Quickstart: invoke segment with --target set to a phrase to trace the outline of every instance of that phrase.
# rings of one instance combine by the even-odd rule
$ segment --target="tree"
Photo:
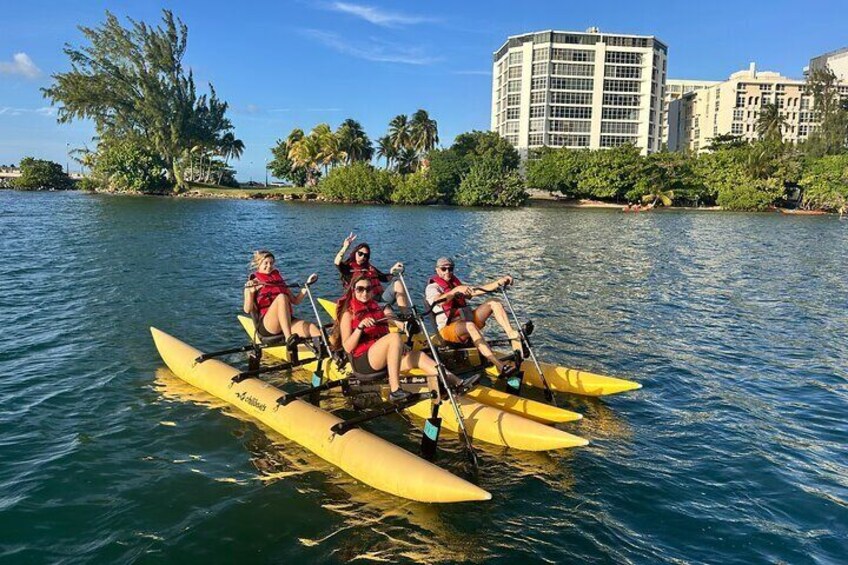
[[[11,181],[12,186],[19,189],[28,190],[54,189],[59,190],[65,190],[74,188],[74,183],[65,172],[60,164],[51,161],[36,159],[32,157],[25,157],[20,162],[20,176]]]
[[[113,14],[107,12],[105,22],[98,28],[79,27],[90,45],[79,47],[66,46],[64,51],[72,63],[70,72],[53,74],[53,84],[41,92],[55,104],[59,104],[58,121],[64,123],[79,119],[92,119],[99,136],[139,136],[168,164],[169,180],[178,191],[184,187],[183,167],[192,162],[190,152],[194,146],[214,150],[222,134],[233,128],[226,114],[228,104],[218,99],[214,88],[209,84],[209,94],[198,95],[191,70],[186,72],[182,63],[187,47],[187,26],[167,10],[163,10],[162,25],[156,28],[130,19],[130,27],[124,28]]]
[[[780,110],[776,104],[765,104],[761,109],[757,124],[757,130],[760,140],[769,142],[774,145],[778,145],[782,143],[783,135],[783,131],[787,124],[785,117],[781,114]]]
[[[503,169],[512,171],[518,168],[521,160],[518,152],[514,146],[495,132],[487,131],[473,131],[458,135],[451,147],[459,156],[472,160],[477,157],[491,157],[500,161]]]
[[[391,202],[401,204],[430,204],[438,202],[442,199],[442,195],[439,191],[430,174],[431,170],[419,170],[414,173],[405,176],[395,175],[394,180],[394,188],[391,195]]]
[[[641,165],[639,150],[634,146],[629,144],[605,150],[586,152],[584,161],[578,176],[577,193],[591,198],[621,200],[626,194],[634,188],[638,179]]]
[[[347,166],[334,168],[321,181],[319,185],[319,191],[330,200],[349,202],[371,202],[384,203],[389,201],[393,190],[392,174],[387,171],[374,168],[370,163],[362,162],[357,162]]]
[[[522,205],[526,200],[528,195],[524,187],[524,183],[516,171],[506,171],[497,157],[489,157],[480,159],[472,166],[469,172],[463,179],[455,194],[455,202],[460,205],[467,206],[493,206],[512,207]]]
[[[800,183],[804,189],[802,203],[803,208],[810,208],[837,211],[845,207],[848,202],[848,154],[823,156],[809,162]]]
[[[370,140],[359,122],[352,119],[346,119],[339,127],[336,132],[339,150],[345,153],[347,164],[358,161],[370,161],[373,155],[373,148]]]
[[[727,133],[723,134],[720,134],[710,139],[710,144],[705,148],[710,151],[718,151],[724,149],[734,149],[744,147],[748,144],[747,143],[743,136]]]
[[[295,128],[285,140],[278,140],[275,146],[271,150],[273,158],[267,165],[272,176],[279,179],[288,180],[296,186],[305,186],[307,183],[307,169],[302,166],[296,166],[290,157],[290,151],[292,146],[303,138],[303,131]]]
[[[403,175],[411,173],[417,170],[420,162],[419,155],[415,149],[411,147],[405,147],[400,150],[395,158],[397,172]]]
[[[409,141],[411,145],[418,153],[422,155],[435,148],[439,141],[437,122],[429,117],[429,115],[424,109],[419,109],[413,115],[409,125],[410,137]]]
[[[313,134],[302,138],[289,145],[289,150],[288,157],[291,161],[294,168],[302,168],[305,174],[305,186],[315,186],[320,175],[319,167],[323,157],[322,149],[319,138]]]
[[[391,168],[391,163],[396,157],[398,152],[395,148],[390,136],[386,135],[378,139],[378,147],[377,154],[378,158],[386,158],[386,167],[387,169]]]
[[[394,149],[399,152],[403,149],[410,147],[411,132],[408,118],[405,114],[401,114],[392,119],[389,124],[389,129],[388,136]]]
[[[848,130],[848,113],[843,104],[839,91],[839,82],[836,76],[830,68],[814,69],[808,77],[806,85],[806,94],[813,98],[813,109],[818,125],[804,143],[804,152],[812,158],[842,153],[845,149]]]
[[[571,195],[577,192],[579,176],[586,158],[587,151],[564,148],[556,149],[544,148],[537,152],[535,159],[528,161],[526,175],[528,187]]]
[[[674,199],[682,194],[688,200],[693,200],[697,203],[700,197],[694,189],[696,183],[691,166],[691,160],[682,154],[676,152],[653,153],[642,159],[638,177],[633,190],[629,191],[626,196],[629,201],[640,200],[644,203],[652,203],[656,205],[661,202],[664,206],[671,206]]]

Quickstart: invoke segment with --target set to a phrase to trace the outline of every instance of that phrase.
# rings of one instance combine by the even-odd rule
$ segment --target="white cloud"
[[[385,11],[375,7],[345,2],[333,2],[327,6],[328,9],[357,17],[376,25],[386,27],[393,27],[405,25],[411,25],[435,21],[434,19],[427,17],[411,15],[394,12]]]
[[[33,109],[27,108],[4,107],[0,107],[0,116],[20,116],[26,114],[37,114],[46,117],[50,117],[55,116],[57,112],[56,108],[47,106]]]
[[[303,30],[304,34],[329,47],[341,53],[372,61],[417,65],[428,65],[440,60],[424,54],[420,48],[394,44],[372,38],[366,43],[361,42],[357,43],[349,42],[334,33],[318,30]]]
[[[452,74],[459,75],[474,75],[487,76],[491,75],[491,71],[481,70],[459,70],[451,72]]]
[[[11,62],[6,62],[0,61],[0,74],[14,74],[21,75],[27,78],[33,79],[41,76],[42,72],[34,63],[30,57],[24,52],[14,54]]]

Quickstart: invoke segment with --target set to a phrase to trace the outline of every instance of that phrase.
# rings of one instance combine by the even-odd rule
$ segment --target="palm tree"
[[[319,161],[324,167],[325,173],[330,166],[334,165],[343,160],[347,157],[344,151],[339,148],[339,139],[332,131],[329,124],[323,123],[316,126],[310,134],[310,138],[314,138],[319,148]]]
[[[221,137],[218,146],[218,154],[224,158],[224,165],[218,175],[218,184],[220,184],[225,169],[228,165],[230,159],[240,159],[243,154],[245,147],[244,143],[239,139],[236,138],[232,132],[228,132]],[[211,169],[211,162],[210,164],[210,171]]]
[[[420,109],[413,114],[410,124],[410,136],[412,146],[422,155],[435,148],[439,141],[437,122],[429,117],[428,113],[424,109]]]
[[[642,196],[642,203],[647,205],[650,201],[650,206],[653,207],[660,201],[664,206],[669,207],[672,205],[674,197],[674,190],[666,190],[664,191],[659,187],[651,189],[649,193]]]
[[[419,163],[419,156],[416,150],[411,147],[405,147],[399,151],[396,157],[397,171],[402,174],[408,174],[417,170]]]
[[[373,155],[373,148],[370,140],[359,122],[352,119],[346,119],[339,127],[336,132],[338,140],[339,148],[347,155],[346,162],[349,164],[355,161],[370,161]]]
[[[303,168],[306,172],[306,186],[314,186],[317,181],[316,174],[319,164],[322,159],[322,150],[318,138],[315,136],[311,135],[303,137],[299,140],[294,142],[289,149],[289,158],[295,166]]]
[[[390,137],[387,135],[378,139],[377,144],[378,145],[377,154],[378,158],[382,157],[386,159],[386,169],[390,168],[392,162],[397,156],[397,152],[392,142]]]
[[[787,124],[785,117],[781,114],[777,104],[767,104],[762,107],[758,120],[757,127],[757,131],[761,139],[771,141],[782,142],[782,133]]]
[[[405,114],[401,114],[392,119],[389,124],[389,130],[388,135],[395,150],[399,151],[410,146],[410,124],[408,118]]]

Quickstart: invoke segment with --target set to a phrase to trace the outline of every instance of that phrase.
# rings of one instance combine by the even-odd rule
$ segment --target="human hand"
[[[357,328],[362,329],[372,327],[376,324],[376,320],[373,318],[369,317],[362,320]]]
[[[404,269],[404,266],[402,262],[397,262],[391,267],[390,272],[393,274],[403,273]]]
[[[345,239],[343,243],[344,248],[347,249],[352,243],[352,242],[356,240],[356,236],[352,231]]]

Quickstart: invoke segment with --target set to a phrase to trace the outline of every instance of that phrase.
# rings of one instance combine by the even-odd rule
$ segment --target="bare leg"
[[[395,292],[396,297],[396,301],[401,313],[405,313],[408,311],[410,302],[404,291],[403,286],[399,280],[395,280],[393,283],[393,288]]]
[[[491,300],[486,302],[475,310],[475,317],[479,316],[480,319],[484,321],[492,314],[497,322],[505,332],[511,342],[511,346],[514,351],[522,351],[522,345],[517,331],[513,329],[510,323],[509,317],[502,303],[497,300]]]
[[[372,368],[376,370],[387,369],[390,389],[393,392],[399,389],[399,379],[402,351],[402,341],[401,334],[397,333],[391,333],[384,336],[371,346],[367,353],[369,362]]]
[[[473,344],[483,357],[484,357],[497,368],[500,373],[504,368],[504,363],[497,358],[485,340],[481,332],[477,327],[474,322],[464,322],[458,325],[456,334],[460,337],[469,336]]]
[[[274,334],[282,333],[287,340],[292,333],[291,322],[291,305],[288,296],[284,294],[280,294],[274,300],[263,318],[263,323],[268,331]]]
[[[408,371],[414,368],[421,368],[427,375],[427,384],[430,391],[436,393],[433,403],[438,403],[440,399],[437,372],[438,371],[436,363],[430,357],[424,353],[419,351],[410,351],[403,355],[401,366],[401,371]],[[457,382],[451,382],[449,374],[449,384],[453,385]]]
[[[296,320],[291,325],[291,330],[294,334],[306,338],[321,337],[320,329],[315,324],[302,320]]]

